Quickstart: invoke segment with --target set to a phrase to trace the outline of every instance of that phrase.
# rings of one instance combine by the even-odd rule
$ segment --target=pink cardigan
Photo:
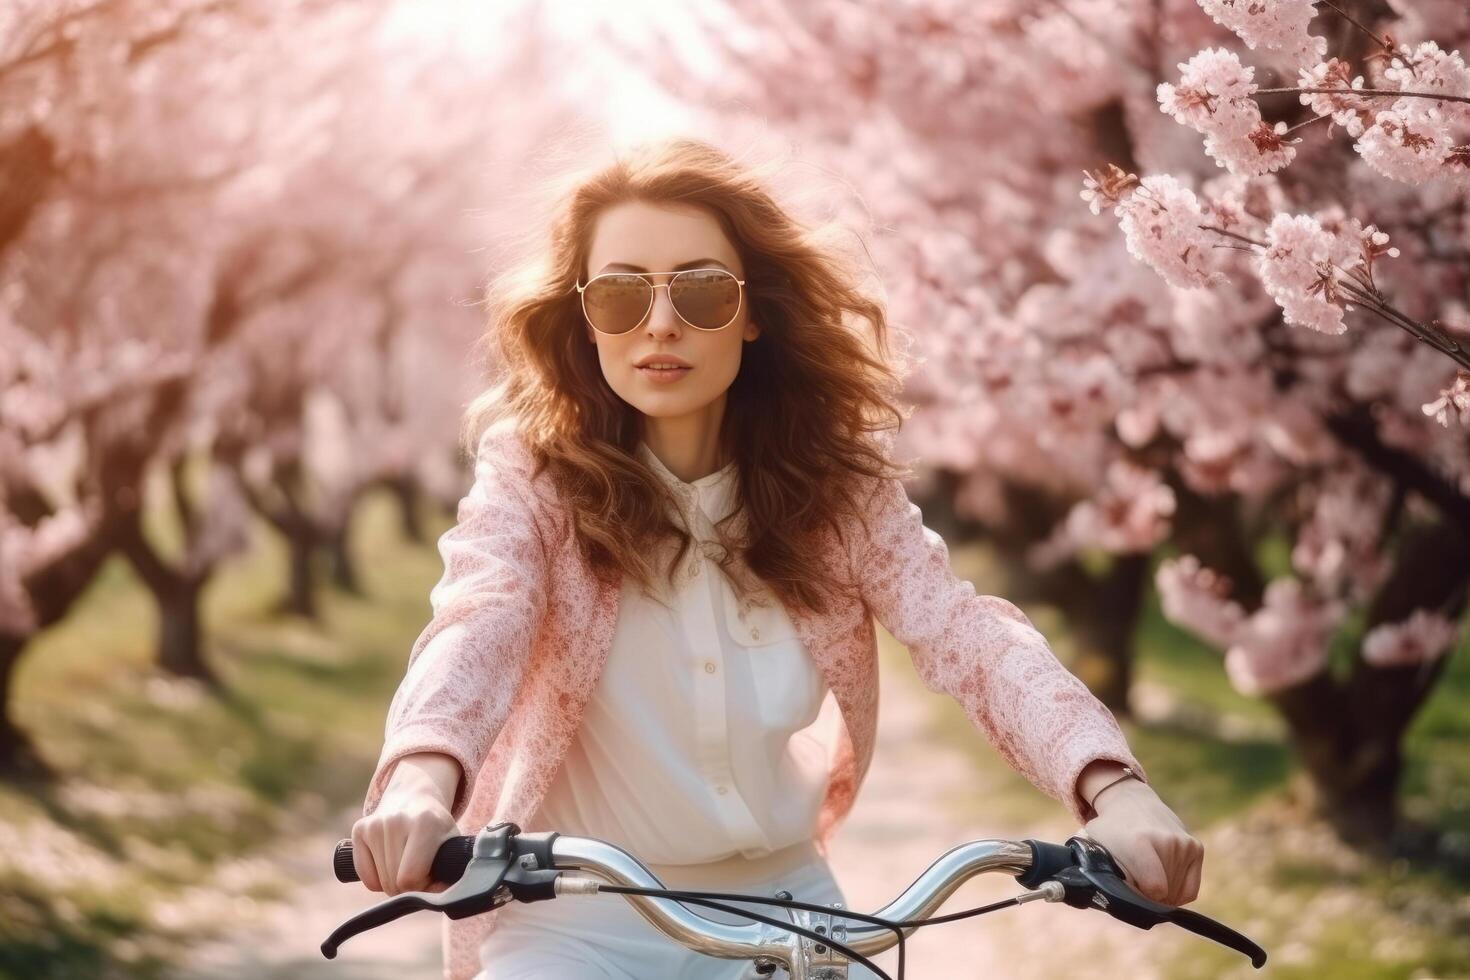
[[[488,431],[479,445],[473,487],[459,505],[457,524],[438,540],[446,571],[430,595],[433,616],[410,652],[406,673],[388,709],[383,750],[365,799],[364,816],[375,811],[398,760],[414,752],[438,752],[457,759],[465,775],[451,811],[466,834],[494,821],[529,822],[557,771],[597,682],[614,634],[619,586],[598,581],[576,551],[565,513],[544,475],[531,479],[532,456],[515,431]],[[858,577],[862,599],[834,605],[825,616],[787,607],[798,634],[819,665],[839,704],[843,723],[817,839],[820,850],[851,807],[873,753],[879,689],[875,617],[906,646],[926,687],[952,696],[1010,766],[1069,809],[1080,827],[1088,818],[1075,784],[1088,762],[1112,759],[1142,770],[1111,713],[1058,660],[1026,616],[1004,598],[982,595],[952,572],[943,539],[925,526],[899,479],[870,480],[862,488],[869,503],[867,535],[854,517],[844,543],[830,533],[822,557],[827,567]],[[494,926],[494,912],[456,921],[443,919],[446,980],[471,980],[480,969],[477,950]]]

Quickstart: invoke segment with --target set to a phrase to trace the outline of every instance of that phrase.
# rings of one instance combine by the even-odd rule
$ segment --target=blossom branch
[[[1292,125],[1277,135],[1283,137],[1295,132],[1307,126],[1325,119],[1332,119],[1331,114],[1322,114],[1320,115],[1315,115],[1301,122]]]
[[[1374,42],[1386,51],[1392,52],[1394,46],[1385,38],[1380,36],[1363,24],[1349,13],[1330,0],[1318,0],[1326,6],[1357,28]]]
[[[1337,94],[1341,95],[1419,98],[1470,104],[1470,97],[1401,90],[1393,90],[1321,87],[1288,87],[1286,88],[1267,88],[1257,89],[1255,94],[1284,94],[1289,93],[1312,94]]]
[[[1371,284],[1357,279],[1349,272],[1335,265],[1334,285],[1342,289],[1356,303],[1390,323],[1403,329],[1420,341],[1426,343],[1448,356],[1464,369],[1470,370],[1470,353],[1458,342],[1433,326],[1415,320],[1396,308]],[[1266,243],[1214,225],[1200,224],[1199,229],[1219,234],[1265,251]]]

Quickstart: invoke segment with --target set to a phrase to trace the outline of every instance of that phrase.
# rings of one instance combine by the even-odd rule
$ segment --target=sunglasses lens
[[[739,310],[740,300],[740,285],[733,274],[718,270],[698,270],[680,273],[673,281],[671,288],[671,301],[679,315],[695,327],[710,330],[722,328],[731,322]]]
[[[625,333],[637,327],[650,308],[653,289],[650,283],[636,275],[611,274],[598,277],[583,290],[584,309],[589,319],[598,330],[612,334]]]

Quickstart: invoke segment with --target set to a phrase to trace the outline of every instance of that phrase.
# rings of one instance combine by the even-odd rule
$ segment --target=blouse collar
[[[696,503],[709,521],[717,522],[728,514],[733,506],[738,479],[738,462],[733,459],[719,470],[691,482],[686,482],[670,471],[651,450],[644,441],[640,440],[637,447],[637,456],[661,479],[669,486],[686,508]]]

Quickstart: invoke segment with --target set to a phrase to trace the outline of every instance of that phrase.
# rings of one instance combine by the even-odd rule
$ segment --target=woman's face
[[[759,327],[750,322],[745,288],[737,318],[722,330],[706,331],[689,326],[674,312],[667,288],[656,288],[652,309],[640,325],[623,334],[609,335],[594,330],[583,321],[588,338],[596,345],[602,372],[616,394],[646,416],[661,419],[684,418],[712,410],[716,416],[706,421],[717,424],[726,392],[739,371],[744,343],[759,336]],[[743,281],[746,273],[736,252],[715,218],[701,207],[631,201],[609,207],[600,214],[594,226],[584,281],[604,272],[652,273],[647,277],[656,284],[666,284],[680,268],[724,267]],[[668,355],[689,364],[689,370],[659,375],[637,363],[653,355]]]

